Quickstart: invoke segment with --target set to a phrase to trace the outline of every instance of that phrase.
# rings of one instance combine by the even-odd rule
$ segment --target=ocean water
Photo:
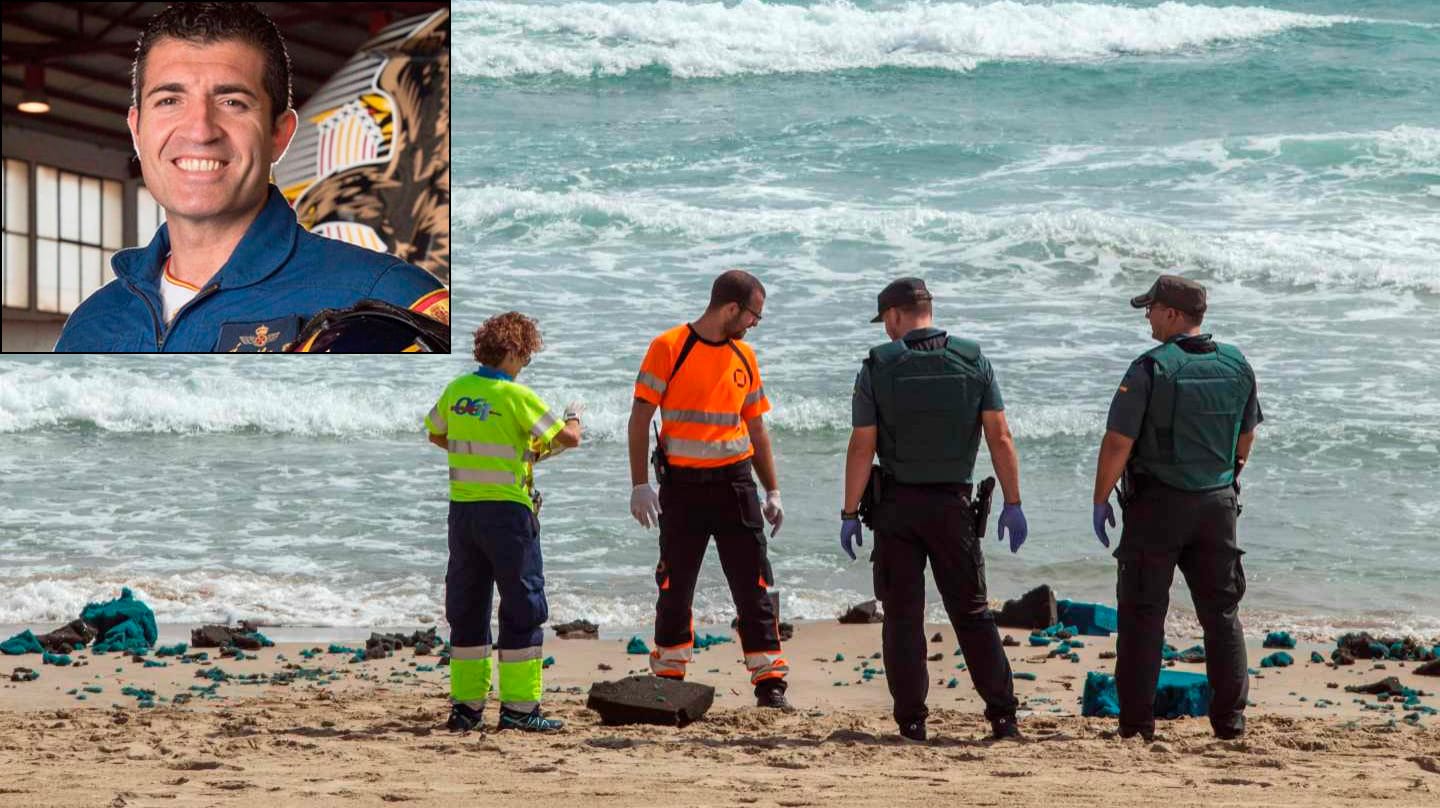
[[[458,356],[253,363],[202,358],[0,358],[0,623],[68,620],[84,601],[133,585],[167,622],[247,617],[295,625],[410,624],[441,620],[445,553],[444,455],[424,442],[420,421],[447,379],[466,371],[464,334],[495,312],[516,308],[539,318],[548,345],[521,378],[557,406],[575,397],[589,402],[587,444],[541,467],[543,542],[552,615],[641,628],[653,618],[656,537],[629,519],[624,432],[634,374],[651,337],[699,314],[717,272],[742,265],[769,287],[765,321],[749,335],[766,384],[787,520],[770,547],[787,617],[826,618],[870,593],[869,565],[842,556],[835,534],[851,384],[865,350],[885,337],[869,320],[877,291],[893,276],[922,275],[936,294],[939,324],[980,342],[996,367],[1019,450],[1030,539],[1017,556],[993,542],[987,563],[992,598],[1048,581],[1065,597],[1114,601],[1114,562],[1089,532],[1090,485],[1109,398],[1130,360],[1151,345],[1144,317],[1126,304],[1160,272],[1185,273],[1211,289],[1206,329],[1245,350],[1257,372],[1265,417],[1248,470],[1240,529],[1250,583],[1242,614],[1250,630],[1363,626],[1436,633],[1440,625],[1440,148],[1440,4],[1427,1],[1232,3],[886,2],[520,3],[459,0],[454,20],[454,291]],[[712,549],[695,603],[699,621],[727,621],[732,607]],[[1176,623],[1186,625],[1188,595],[1176,582]]]

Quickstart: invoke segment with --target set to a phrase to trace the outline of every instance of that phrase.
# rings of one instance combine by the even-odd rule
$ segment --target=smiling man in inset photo
[[[70,317],[54,350],[78,352],[227,352],[278,351],[297,336],[306,321],[323,310],[346,308],[366,299],[416,311],[448,311],[448,291],[434,276],[393,256],[311,234],[300,226],[280,190],[270,183],[271,166],[285,153],[298,125],[291,98],[290,61],[278,28],[250,3],[190,3],[170,6],[150,20],[137,43],[128,122],[147,188],[166,213],[166,222],[146,247],[121,251],[111,260],[116,279],[92,295]]]

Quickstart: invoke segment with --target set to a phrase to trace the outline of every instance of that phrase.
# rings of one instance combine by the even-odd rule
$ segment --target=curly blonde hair
[[[489,318],[476,330],[474,338],[474,357],[479,363],[492,367],[498,367],[508,355],[514,355],[524,360],[544,349],[544,345],[536,320],[517,312],[511,311]]]

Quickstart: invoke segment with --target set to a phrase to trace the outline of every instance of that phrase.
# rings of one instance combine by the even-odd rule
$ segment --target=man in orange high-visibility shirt
[[[785,696],[787,664],[782,655],[777,616],[767,591],[774,583],[762,518],[773,526],[772,538],[782,525],[783,514],[773,457],[762,415],[769,410],[753,349],[740,339],[761,321],[766,294],[758,278],[739,269],[726,271],[714,281],[708,308],[695,322],[676,326],[652,340],[637,377],[628,434],[632,483],[631,514],[646,528],[659,524],[660,556],[655,575],[659,593],[651,670],[658,676],[682,679],[693,651],[692,601],[701,563],[711,534],[715,536],[719,556],[739,614],[738,633],[759,706],[790,710]],[[658,406],[661,412],[660,445],[657,449],[658,493],[648,481],[649,426]],[[762,507],[752,473],[752,464],[767,493]]]

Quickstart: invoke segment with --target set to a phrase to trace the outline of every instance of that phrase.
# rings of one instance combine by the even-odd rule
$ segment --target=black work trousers
[[[892,482],[875,511],[875,547],[871,555],[876,596],[883,604],[882,650],[886,678],[894,703],[894,718],[902,725],[928,716],[926,704],[929,683],[925,629],[925,568],[928,560],[973,683],[985,704],[986,719],[1014,718],[1017,707],[1009,663],[987,601],[983,550],[973,528],[968,485],[907,485]]]
[[[1122,730],[1153,731],[1155,694],[1161,665],[1170,590],[1177,565],[1184,574],[1204,636],[1207,676],[1213,692],[1210,710],[1211,726],[1218,732],[1243,730],[1248,691],[1247,655],[1237,608],[1247,586],[1236,540],[1237,493],[1231,488],[1207,492],[1184,492],[1153,481],[1143,487],[1125,507],[1122,539],[1114,554],[1118,562],[1118,626],[1116,678]]]
[[[656,652],[652,657],[652,670],[659,675],[681,678],[690,659],[689,649],[693,643],[692,602],[703,558],[711,536],[715,538],[720,561],[738,613],[738,631],[745,661],[754,685],[763,682],[783,690],[788,667],[782,655],[777,615],[768,592],[774,581],[768,554],[761,507],[749,460],[719,469],[698,470],[671,468],[660,488],[660,555],[655,574],[658,592],[655,634]]]

